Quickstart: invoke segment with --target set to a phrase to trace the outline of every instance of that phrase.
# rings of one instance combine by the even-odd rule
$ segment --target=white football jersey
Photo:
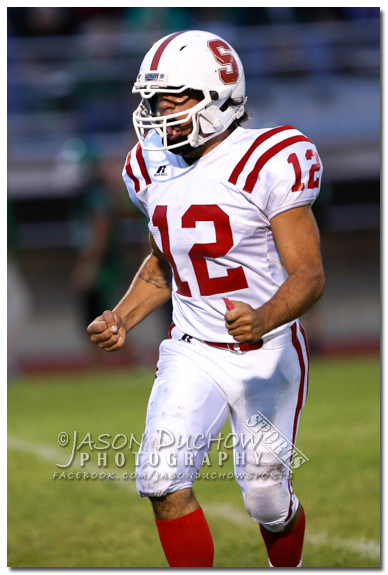
[[[275,244],[270,224],[271,218],[284,211],[300,206],[311,205],[319,194],[322,172],[322,165],[315,146],[299,131],[289,125],[268,129],[246,129],[239,127],[216,147],[190,166],[180,157],[168,151],[145,151],[137,144],[128,155],[123,174],[131,199],[149,219],[149,229],[159,248],[168,258],[173,272],[173,321],[182,332],[206,341],[231,343],[235,341],[226,330],[224,316],[226,309],[223,297],[245,302],[257,309],[271,298],[288,277]],[[160,143],[160,138],[153,129],[147,137],[147,148],[154,142]],[[283,326],[270,333],[281,330]]]

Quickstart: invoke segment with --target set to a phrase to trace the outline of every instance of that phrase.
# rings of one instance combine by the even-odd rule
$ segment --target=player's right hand
[[[99,347],[109,352],[119,350],[124,344],[126,336],[126,330],[121,317],[117,314],[109,310],[108,310],[91,322],[86,331],[89,333],[91,342],[95,344]]]

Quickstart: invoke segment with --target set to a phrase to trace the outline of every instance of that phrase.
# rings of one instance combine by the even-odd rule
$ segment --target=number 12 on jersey
[[[306,151],[305,156],[307,160],[315,159],[316,160],[311,166],[309,172],[309,180],[307,186],[308,189],[313,189],[319,187],[319,177],[315,180],[315,173],[321,169],[321,165],[319,157],[316,151],[312,149]],[[291,153],[288,158],[288,163],[292,165],[294,169],[295,173],[295,182],[290,191],[295,192],[303,191],[305,188],[305,184],[301,181],[302,177],[302,172],[300,163],[298,157],[296,153]]]
[[[244,289],[249,287],[242,266],[235,268],[226,268],[227,275],[220,277],[210,277],[206,259],[215,259],[226,255],[233,246],[233,236],[228,215],[217,205],[192,205],[181,217],[181,228],[196,228],[196,222],[203,221],[213,222],[216,236],[216,242],[210,243],[195,243],[187,254],[191,261],[198,284],[201,296],[206,296]],[[184,296],[191,297],[191,290],[187,281],[182,281],[171,251],[169,229],[167,217],[167,206],[156,206],[152,220],[154,226],[158,228],[161,234],[162,250],[168,259],[173,270],[175,281],[178,288],[177,293]]]

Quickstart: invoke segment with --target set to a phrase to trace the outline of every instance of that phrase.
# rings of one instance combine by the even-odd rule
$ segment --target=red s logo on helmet
[[[219,71],[220,80],[225,84],[229,84],[236,83],[239,77],[238,65],[231,51],[232,49],[227,43],[220,39],[208,41],[208,45],[217,63],[224,66]]]

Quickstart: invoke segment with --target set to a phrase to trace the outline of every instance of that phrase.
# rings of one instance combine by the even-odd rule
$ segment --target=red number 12
[[[314,157],[316,161],[311,167],[309,173],[308,189],[312,189],[319,186],[319,176],[315,181],[315,173],[321,169],[321,166],[318,154],[312,149],[306,150],[306,159],[310,160]],[[288,158],[288,163],[293,165],[295,173],[295,182],[291,190],[292,192],[296,192],[303,191],[306,185],[301,181],[302,176],[302,172],[299,160],[296,153],[292,153]]]
[[[198,221],[209,221],[214,223],[216,238],[216,242],[210,243],[195,243],[188,253],[197,279],[200,292],[202,296],[207,296],[247,288],[248,284],[242,266],[235,268],[226,268],[227,275],[219,277],[210,277],[207,265],[206,258],[214,259],[226,255],[233,246],[233,236],[228,215],[217,205],[191,205],[182,217],[182,228],[195,228]],[[160,230],[163,252],[167,257],[173,270],[176,283],[178,288],[177,293],[190,297],[191,293],[188,283],[181,280],[176,264],[171,253],[167,214],[167,206],[157,206],[152,219],[153,223]]]

